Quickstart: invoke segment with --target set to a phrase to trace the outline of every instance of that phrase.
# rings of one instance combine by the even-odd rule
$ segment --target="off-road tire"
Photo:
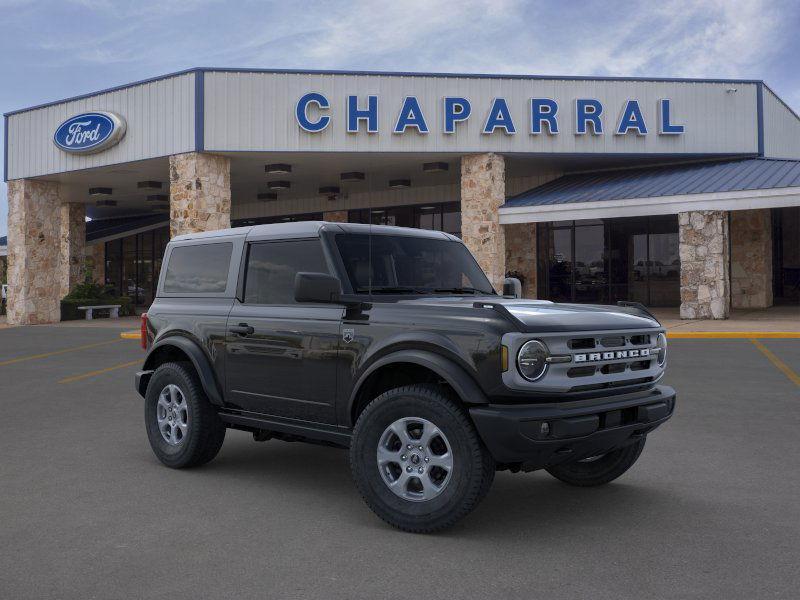
[[[634,465],[643,451],[646,438],[643,437],[638,441],[607,453],[599,458],[588,462],[577,461],[553,466],[545,469],[554,477],[568,484],[581,487],[588,487],[604,485],[618,478]]]
[[[157,458],[165,465],[172,468],[188,468],[200,466],[212,460],[218,453],[224,441],[226,429],[214,408],[209,401],[193,368],[189,363],[170,362],[160,365],[155,371],[150,379],[145,397],[145,424],[150,445]],[[190,426],[185,438],[177,445],[171,445],[163,438],[157,422],[157,405],[160,393],[169,383],[178,386],[183,394],[188,408]]]
[[[365,502],[381,519],[393,526],[405,531],[417,533],[430,533],[448,528],[472,511],[488,492],[494,477],[495,463],[479,437],[465,410],[456,402],[448,398],[438,386],[423,384],[400,387],[386,392],[369,403],[356,422],[350,449],[350,464],[355,483]],[[400,418],[420,418],[429,421],[445,434],[452,447],[453,467],[451,478],[439,495],[428,500],[416,502],[402,498],[390,490],[380,473],[376,454],[379,442],[387,427]]]

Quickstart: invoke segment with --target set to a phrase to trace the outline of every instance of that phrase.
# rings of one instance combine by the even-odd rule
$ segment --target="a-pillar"
[[[323,220],[327,222],[348,223],[348,210],[337,210],[335,211],[327,211],[323,213]]]
[[[183,234],[230,228],[231,197],[230,182],[230,161],[227,157],[211,154],[192,152],[170,156],[170,231],[171,237]]]
[[[20,325],[53,323],[60,321],[60,303],[62,287],[60,248],[60,226],[61,206],[58,183],[53,182],[21,179],[8,181],[8,266],[7,279],[9,287],[7,311],[7,322],[12,325]]]
[[[505,202],[505,162],[502,156],[492,153],[463,156],[461,160],[461,201],[462,239],[473,254],[489,279],[495,290],[501,293],[505,276],[506,251],[504,230],[499,221],[499,207]]]
[[[680,317],[686,319],[728,319],[730,306],[728,232],[728,214],[724,211],[693,211],[679,214],[680,290],[681,296]]]
[[[86,214],[85,205],[81,203],[63,203],[60,207],[60,240],[59,267],[58,271],[60,288],[60,297],[65,296],[84,280],[86,227],[85,220]]]
[[[504,226],[506,253],[506,275],[520,279],[522,283],[522,297],[527,298],[536,298],[537,290],[537,252],[536,223],[518,223]]]
[[[733,308],[766,308],[773,305],[772,239],[771,209],[732,211],[730,225],[731,251],[731,302]]]

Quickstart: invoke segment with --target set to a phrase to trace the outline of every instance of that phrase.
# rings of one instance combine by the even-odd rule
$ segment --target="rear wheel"
[[[450,526],[470,512],[486,494],[493,480],[495,469],[494,463],[463,409],[443,394],[435,385],[413,385],[390,390],[372,401],[361,414],[355,426],[350,452],[351,469],[358,489],[369,507],[383,520],[400,529],[413,532],[433,532]]]
[[[186,468],[202,465],[213,459],[221,448],[225,435],[225,427],[207,398],[198,379],[191,366],[183,363],[164,363],[157,368],[150,379],[145,398],[145,424],[151,448],[161,462],[172,468]]]
[[[546,469],[551,475],[564,482],[576,486],[587,487],[603,485],[612,481],[620,476],[633,466],[643,451],[646,437],[636,442],[604,454],[550,467]]]

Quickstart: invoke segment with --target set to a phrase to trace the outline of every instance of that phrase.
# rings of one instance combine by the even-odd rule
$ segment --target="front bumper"
[[[609,397],[571,402],[521,405],[504,405],[492,404],[470,408],[470,414],[481,437],[496,461],[505,464],[521,464],[523,470],[532,470],[593,456],[624,446],[640,439],[672,416],[675,404],[676,392],[668,386],[657,386],[649,390]]]

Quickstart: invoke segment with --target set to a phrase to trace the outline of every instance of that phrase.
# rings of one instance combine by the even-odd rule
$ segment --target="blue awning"
[[[502,208],[555,205],[584,202],[598,202],[614,200],[722,192],[730,192],[793,187],[800,186],[800,160],[791,160],[760,158],[742,159],[574,174],[566,175],[508,199]]]

